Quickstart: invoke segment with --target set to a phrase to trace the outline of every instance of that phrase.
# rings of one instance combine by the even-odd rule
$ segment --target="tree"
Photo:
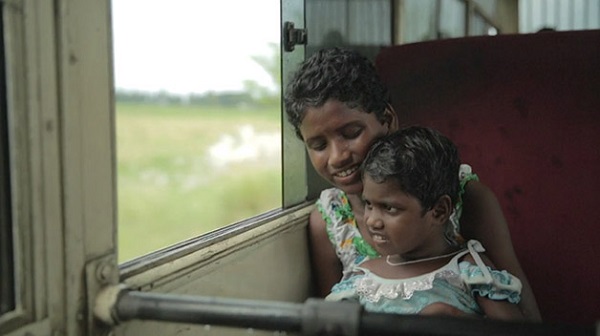
[[[264,86],[254,80],[245,80],[243,84],[246,91],[255,99],[261,103],[271,105],[280,103],[281,82],[280,48],[277,43],[269,43],[269,48],[272,52],[268,55],[255,55],[251,58],[265,70],[270,77],[275,89]]]

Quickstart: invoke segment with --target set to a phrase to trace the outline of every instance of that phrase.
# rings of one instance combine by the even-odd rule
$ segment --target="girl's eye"
[[[398,208],[393,206],[387,205],[384,206],[385,211],[393,214],[398,212],[399,210]]]

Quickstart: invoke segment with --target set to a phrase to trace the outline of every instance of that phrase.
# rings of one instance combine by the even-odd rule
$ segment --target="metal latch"
[[[283,33],[284,51],[290,52],[293,51],[296,45],[307,45],[307,34],[306,29],[296,29],[293,22],[285,21],[283,28]]]

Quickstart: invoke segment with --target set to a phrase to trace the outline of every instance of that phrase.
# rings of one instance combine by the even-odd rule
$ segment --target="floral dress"
[[[323,218],[326,222],[327,233],[331,243],[335,246],[336,253],[343,266],[343,273],[342,280],[348,278],[353,267],[368,259],[374,258],[379,256],[378,252],[364,240],[358,228],[356,220],[347,196],[342,190],[335,188],[331,188],[322,191],[316,204]],[[448,225],[446,236],[449,242],[453,245],[460,245],[464,242],[460,234],[459,219],[462,213],[462,197],[466,183],[471,180],[478,180],[477,174],[472,173],[470,165],[462,164],[459,171],[460,186],[459,199],[450,218],[451,225]]]
[[[486,251],[477,240],[470,240],[463,249],[445,265],[434,271],[418,276],[405,279],[390,279],[381,277],[360,266],[354,266],[353,274],[333,287],[331,292],[325,299],[329,301],[350,300],[356,300],[364,306],[366,311],[375,312],[405,314],[417,314],[426,307],[434,303],[443,303],[449,305],[469,314],[484,315],[476,300],[477,296],[484,297],[498,301],[504,300],[515,304],[519,302],[522,285],[519,279],[507,272],[492,269],[484,263],[478,253]],[[467,254],[471,255],[475,263],[460,260]]]

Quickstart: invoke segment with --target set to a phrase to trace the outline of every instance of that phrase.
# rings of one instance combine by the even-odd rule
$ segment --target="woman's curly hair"
[[[330,99],[338,100],[351,108],[357,108],[367,113],[375,113],[378,120],[383,121],[383,114],[389,102],[388,91],[380,79],[372,62],[362,55],[355,51],[336,47],[318,51],[302,63],[289,82],[284,99],[288,120],[293,126],[297,135],[301,140],[300,126],[308,108],[321,107]]]

